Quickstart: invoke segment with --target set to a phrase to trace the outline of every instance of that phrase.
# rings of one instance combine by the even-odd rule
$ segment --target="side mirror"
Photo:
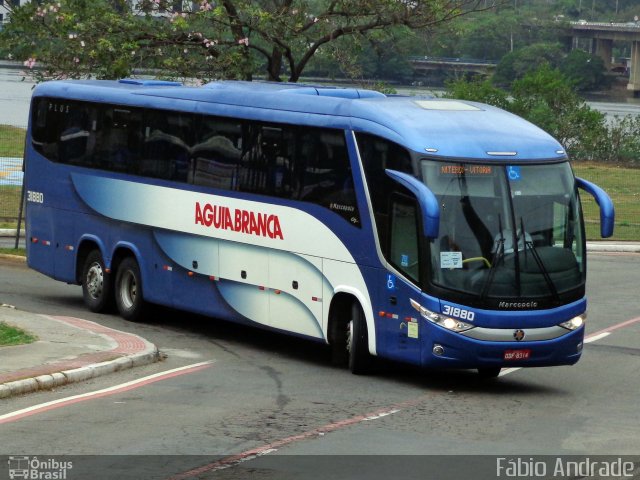
[[[601,238],[607,238],[612,236],[614,229],[615,211],[613,203],[608,194],[600,187],[592,183],[581,178],[576,178],[576,185],[581,189],[587,192],[594,198],[600,209],[600,220]]]
[[[440,211],[438,202],[436,197],[430,189],[426,185],[410,175],[395,170],[387,169],[385,171],[387,175],[410,191],[414,194],[419,204],[423,220],[423,234],[428,238],[434,239],[438,237],[439,229]]]

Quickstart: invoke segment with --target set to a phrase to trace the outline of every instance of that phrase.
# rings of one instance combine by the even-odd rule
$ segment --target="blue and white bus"
[[[124,319],[139,320],[149,302],[310,338],[331,345],[335,360],[346,363],[355,374],[367,371],[372,355],[429,367],[476,369],[484,376],[496,376],[504,366],[528,367],[573,364],[580,358],[584,338],[586,260],[585,237],[578,188],[594,196],[601,209],[601,234],[612,235],[614,208],[604,190],[574,176],[563,147],[546,133],[520,118],[490,106],[464,101],[384,95],[374,91],[268,83],[216,82],[200,87],[187,87],[175,82],[127,80],[113,81],[59,81],[40,84],[33,93],[26,153],[28,266],[58,280],[81,285],[86,306],[97,313],[115,305]]]

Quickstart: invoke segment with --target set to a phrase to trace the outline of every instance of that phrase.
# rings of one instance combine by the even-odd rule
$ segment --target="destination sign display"
[[[458,164],[447,164],[440,166],[439,171],[440,175],[445,176],[493,176],[495,171],[495,167],[490,165]]]

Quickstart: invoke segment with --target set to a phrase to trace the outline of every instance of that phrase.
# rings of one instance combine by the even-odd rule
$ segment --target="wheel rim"
[[[353,324],[354,324],[353,320],[350,320],[347,325],[346,346],[347,352],[351,353],[353,341]]]
[[[95,299],[99,298],[102,295],[104,283],[104,273],[101,265],[96,262],[91,265],[88,270],[86,276],[86,283],[87,291],[92,298]]]
[[[122,275],[119,292],[122,305],[127,310],[132,308],[136,300],[137,292],[137,284],[135,276],[131,271],[125,271]]]

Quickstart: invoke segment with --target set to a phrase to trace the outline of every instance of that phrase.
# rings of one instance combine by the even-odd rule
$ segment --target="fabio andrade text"
[[[555,478],[630,478],[634,477],[635,464],[631,461],[626,461],[620,458],[612,458],[605,460],[586,457],[577,459],[573,458],[545,458],[544,460],[532,458],[497,457],[496,470],[497,477],[540,478],[538,477]]]

